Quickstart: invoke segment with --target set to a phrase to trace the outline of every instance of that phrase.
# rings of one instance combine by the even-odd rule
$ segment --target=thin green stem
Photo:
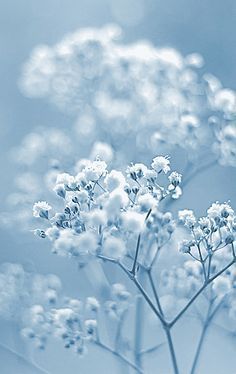
[[[5,351],[9,352],[10,354],[15,356],[19,362],[20,360],[31,367],[31,371],[32,369],[35,374],[49,374],[49,372],[44,369],[40,367],[36,364],[26,359],[26,358],[15,351],[2,343],[0,343],[0,347]]]

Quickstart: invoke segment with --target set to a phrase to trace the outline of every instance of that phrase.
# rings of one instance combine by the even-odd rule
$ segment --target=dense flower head
[[[232,266],[235,262],[236,258],[235,252],[236,228],[236,218],[235,213],[229,203],[222,203],[216,202],[211,205],[207,211],[207,217],[201,217],[198,222],[192,210],[184,210],[179,212],[179,216],[180,222],[184,224],[189,231],[189,238],[182,240],[179,244],[179,251],[190,256],[201,264],[205,281],[212,275],[216,274],[220,269],[220,264],[225,264],[229,261],[232,261]],[[227,294],[227,288],[231,288],[229,279],[224,274],[213,282],[213,289],[218,294]]]
[[[56,181],[63,193],[58,194],[58,187],[54,190],[64,203],[64,211],[56,212],[48,221],[51,225],[44,230],[40,229],[34,231],[41,238],[48,237],[52,244],[52,252],[61,255],[75,258],[80,265],[84,265],[93,256],[105,255],[118,260],[126,256],[133,256],[138,235],[142,234],[143,240],[141,244],[141,258],[150,260],[153,255],[153,249],[147,250],[144,245],[146,239],[153,243],[158,242],[160,247],[169,240],[174,230],[174,223],[170,213],[161,213],[158,206],[164,198],[171,198],[181,181],[178,173],[172,171],[171,178],[167,178],[170,172],[170,159],[161,156],[157,171],[151,165],[150,169],[144,164],[133,164],[128,167],[125,174],[116,170],[108,171],[107,164],[98,158],[94,161],[82,160],[79,167],[79,173],[74,176],[67,173],[58,174]],[[40,210],[39,216],[45,218],[50,206],[44,202],[38,202],[34,207],[34,212]],[[160,171],[163,171],[167,186],[161,186],[159,180]],[[179,183],[173,183],[173,172],[175,177]]]

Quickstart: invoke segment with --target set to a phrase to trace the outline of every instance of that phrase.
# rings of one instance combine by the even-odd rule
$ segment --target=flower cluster
[[[157,147],[183,147],[191,158],[193,154],[192,149],[201,154],[202,148],[212,148],[213,144],[219,144],[221,162],[225,164],[235,164],[235,154],[229,154],[229,147],[222,146],[222,138],[233,128],[231,124],[235,117],[236,109],[236,93],[229,89],[223,89],[219,80],[210,74],[201,75],[197,72],[204,64],[203,58],[195,53],[184,57],[174,48],[156,48],[148,42],[140,41],[133,44],[125,44],[120,41],[121,30],[116,26],[107,26],[99,29],[91,28],[79,30],[65,37],[58,43],[51,47],[44,45],[36,47],[24,66],[20,84],[24,93],[31,97],[45,97],[63,111],[74,113],[77,117],[76,126],[81,141],[91,145],[96,139],[107,139],[115,149],[122,149],[123,154],[130,155],[130,144],[136,142],[136,150],[143,151],[149,149],[153,152]],[[235,136],[231,136],[235,148]]]
[[[30,207],[33,201],[42,197],[46,188],[54,183],[56,174],[66,169],[73,173],[76,168],[75,160],[84,157],[92,160],[98,155],[112,166],[121,168],[124,163],[131,159],[135,161],[141,156],[146,163],[158,151],[163,153],[178,152],[180,146],[186,153],[186,159],[193,167],[204,166],[208,159],[226,166],[236,166],[236,146],[235,123],[236,103],[235,92],[229,89],[223,89],[218,79],[210,74],[201,75],[198,71],[203,65],[203,58],[195,53],[185,57],[173,48],[157,48],[147,42],[137,42],[133,44],[124,44],[119,39],[121,30],[115,26],[107,26],[100,29],[82,29],[67,36],[54,46],[38,46],[24,66],[20,86],[25,94],[32,97],[45,97],[64,111],[68,111],[77,117],[73,129],[41,128],[35,130],[24,138],[21,145],[13,150],[14,159],[23,166],[15,181],[17,190],[13,189],[7,200],[8,206],[12,206],[12,211],[1,215],[1,221],[10,224],[15,221],[30,224]]]
[[[22,335],[26,338],[31,339],[36,347],[40,349],[44,349],[50,336],[56,337],[62,341],[65,348],[72,348],[79,356],[83,356],[87,351],[87,347],[89,343],[94,343],[99,345],[101,342],[101,335],[99,331],[100,324],[106,323],[104,320],[104,313],[114,320],[119,323],[125,312],[128,311],[131,301],[131,296],[123,284],[114,284],[111,289],[111,300],[106,301],[101,304],[95,297],[87,297],[85,301],[78,299],[70,298],[66,297],[61,301],[60,305],[48,307],[43,306],[37,303],[27,310],[24,326],[22,329]],[[114,344],[118,343],[114,340]]]
[[[36,302],[46,306],[49,305],[54,305],[57,301],[61,288],[61,283],[58,277],[52,274],[48,275],[42,275],[30,271],[26,271],[21,265],[17,264],[6,263],[1,266],[0,279],[0,317],[2,318],[15,320],[21,323],[26,309],[35,304]]]
[[[144,262],[149,262],[158,248],[162,247],[170,238],[174,230],[174,222],[170,213],[161,213],[159,205],[162,200],[167,197],[177,199],[181,194],[181,175],[176,172],[171,172],[169,159],[162,156],[155,157],[150,168],[143,164],[131,164],[127,169],[125,174],[116,170],[108,171],[106,163],[98,158],[94,161],[84,160],[77,164],[77,175],[71,175],[67,173],[58,174],[54,192],[64,201],[64,209],[59,212],[54,212],[48,203],[41,201],[35,203],[33,207],[33,213],[35,217],[39,217],[51,225],[45,229],[36,229],[34,233],[42,238],[47,237],[52,243],[52,251],[60,255],[73,257],[77,259],[80,265],[84,265],[92,255],[104,255],[116,259],[120,259],[126,256],[133,258],[138,237],[140,234],[144,239],[139,242],[140,248],[140,254]],[[164,178],[166,187],[160,185],[161,178]],[[145,242],[149,242],[149,250],[145,247]]]
[[[221,204],[216,201],[207,211],[207,217],[202,217],[197,221],[192,210],[184,210],[179,212],[179,220],[190,230],[191,236],[189,240],[185,240],[180,243],[180,251],[184,253],[188,253],[193,255],[200,251],[207,258],[213,255],[213,253],[234,243],[236,236],[236,219],[235,214],[229,203],[225,203]]]

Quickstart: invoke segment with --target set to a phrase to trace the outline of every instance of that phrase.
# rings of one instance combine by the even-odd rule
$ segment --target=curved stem
[[[170,327],[172,327],[180,318],[192,304],[203,291],[207,286],[211,283],[219,276],[223,273],[234,264],[235,264],[236,260],[235,257],[234,259],[218,272],[213,276],[206,281],[203,285],[196,293],[192,298],[186,305],[178,314],[169,324]]]
[[[137,365],[132,362],[127,358],[118,352],[106,345],[99,341],[95,341],[95,344],[100,347],[109,352],[120,359],[121,360],[135,370],[139,373],[142,374],[144,374],[143,370],[137,366]]]
[[[11,354],[12,355],[14,355],[18,360],[22,360],[25,364],[29,365],[29,367],[31,367],[35,374],[50,374],[49,372],[44,369],[40,367],[36,364],[30,361],[29,361],[23,356],[18,353],[7,346],[6,346],[2,343],[0,343],[0,347]]]
[[[144,349],[140,351],[140,355],[143,355],[155,352],[156,351],[162,347],[165,343],[162,343],[158,344],[152,347],[145,349]]]

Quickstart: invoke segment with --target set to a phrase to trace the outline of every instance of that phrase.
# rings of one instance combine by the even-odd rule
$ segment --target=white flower
[[[83,186],[84,186],[88,183],[88,179],[87,181],[86,176],[84,172],[82,171],[78,173],[77,174],[75,177],[75,179],[78,185]]]
[[[71,229],[66,229],[62,231],[61,230],[59,238],[55,240],[54,245],[54,251],[62,256],[69,255],[75,256],[84,255],[88,254],[88,252],[95,252],[97,247],[97,242],[95,234],[91,232],[84,232],[77,236]]]
[[[95,297],[88,297],[86,300],[86,309],[90,312],[97,312],[100,306],[100,305],[98,301]]]
[[[183,253],[189,253],[191,251],[191,247],[193,243],[192,242],[187,240],[183,240],[179,245],[179,251]]]
[[[82,171],[84,172],[85,176],[85,178],[89,181],[93,181],[93,182],[97,181],[100,177],[106,175],[107,171],[107,166],[106,162],[98,160],[94,161],[89,163]]]
[[[82,312],[83,308],[83,304],[81,300],[75,299],[69,299],[68,305],[75,313],[80,314]]]
[[[197,117],[193,115],[189,115],[190,114],[186,115],[182,115],[180,119],[180,127],[181,125],[184,129],[185,130],[192,132],[195,128],[199,127],[199,121]]]
[[[77,242],[79,253],[84,253],[89,252],[93,253],[96,251],[97,247],[97,238],[95,234],[87,231],[82,233],[78,236]]]
[[[143,164],[141,163],[137,163],[129,166],[128,167],[126,171],[126,172],[132,179],[136,180],[141,178],[145,175],[147,171],[147,167]]]
[[[172,198],[176,200],[177,199],[179,199],[182,194],[182,189],[178,186],[177,186],[174,191],[171,196],[172,196]]]
[[[112,285],[112,293],[114,296],[116,298],[122,301],[125,301],[130,298],[130,294],[126,289],[126,288],[123,284],[117,283],[116,283]]]
[[[35,217],[39,217],[48,219],[48,214],[49,212],[52,208],[47,202],[43,201],[38,201],[38,202],[34,204],[33,209],[33,216]]]
[[[84,324],[86,329],[87,334],[93,338],[95,338],[95,337],[97,330],[97,321],[93,319],[89,319],[91,320],[85,320]]]
[[[104,254],[108,256],[113,258],[118,259],[122,258],[125,254],[126,250],[125,242],[122,239],[114,237],[115,236],[110,236],[106,238],[103,245],[103,250]]]
[[[191,228],[195,225],[196,221],[196,219],[192,210],[188,210],[186,209],[178,212],[178,216],[181,223],[182,223],[186,226],[190,228]]]
[[[68,173],[62,173],[57,175],[56,184],[60,184],[67,185],[71,182],[73,182],[74,178],[73,176]]]
[[[176,187],[180,184],[182,179],[182,175],[178,173],[175,171],[171,173],[168,177],[169,180],[171,184],[175,187]]]
[[[138,195],[137,203],[140,205],[141,210],[146,211],[154,207],[158,204],[158,200],[153,197],[150,193],[144,193],[146,194]]]
[[[56,184],[54,188],[53,189],[54,193],[55,191],[57,195],[63,198],[65,198],[66,194],[66,193],[65,189],[64,184]]]
[[[105,206],[108,213],[108,216],[112,216],[111,217],[119,213],[121,209],[126,207],[128,205],[129,201],[127,194],[124,190],[120,188],[116,188],[110,193],[107,201],[106,202]]]
[[[215,96],[214,101],[215,106],[218,110],[222,110],[227,113],[235,113],[236,111],[236,96],[235,92],[229,89],[222,89],[218,91],[217,92]]]
[[[124,188],[125,184],[126,186],[126,181],[124,176],[123,175],[120,171],[112,170],[110,173],[109,172],[105,178],[104,182],[109,191],[112,191],[117,188]]]
[[[225,165],[236,167],[236,126],[232,125],[228,124],[230,125],[225,126],[221,129],[217,135],[217,141],[213,146],[213,148],[219,156],[219,160],[220,164]]]
[[[154,170],[158,173],[161,173],[163,171],[166,175],[170,170],[170,162],[168,158],[163,156],[158,156],[154,158],[152,163],[151,165]]]
[[[198,222],[199,222],[200,229],[205,232],[206,232],[210,231],[211,227],[211,222],[208,217],[201,217]]]
[[[55,226],[51,226],[53,227],[49,227],[45,232],[46,236],[52,241],[57,240],[60,235],[60,230]]]
[[[107,222],[108,219],[107,214],[105,210],[97,209],[93,209],[86,215],[86,219],[92,227],[93,226],[105,226]]]
[[[144,172],[144,176],[147,180],[151,181],[149,180],[155,180],[157,176],[155,170],[151,169],[146,169]]]
[[[213,203],[211,207],[207,210],[208,217],[214,219],[217,223],[221,220],[224,219],[228,219],[228,217],[232,217],[234,215],[234,211],[233,210],[228,203],[220,204],[217,202],[215,203]]]
[[[139,233],[143,231],[145,227],[145,219],[144,215],[134,211],[128,211],[123,213],[122,213],[121,217],[122,221],[122,227],[126,230],[130,232]]]

